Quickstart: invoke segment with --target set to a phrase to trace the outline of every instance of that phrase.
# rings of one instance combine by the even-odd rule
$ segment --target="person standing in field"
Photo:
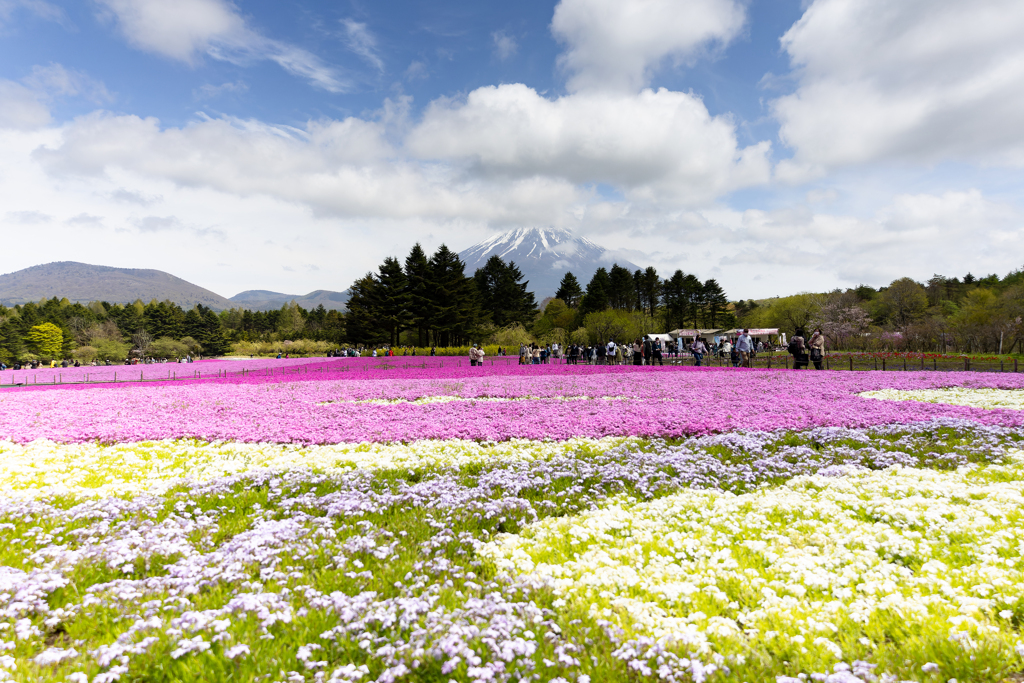
[[[798,328],[790,342],[788,348],[789,353],[794,356],[794,362],[793,369],[806,369],[808,360],[807,348],[803,330]]]
[[[752,343],[749,334],[749,329],[744,329],[743,332],[737,340],[736,345],[736,349],[740,356],[740,362],[743,367],[750,367],[750,354],[752,350]]]
[[[642,346],[641,342],[639,338],[636,338],[632,346],[633,360],[633,365],[637,366],[642,365]]]
[[[810,353],[809,357],[816,370],[822,370],[825,346],[825,340],[820,329],[815,329],[808,343]]]
[[[690,350],[694,360],[694,366],[701,366],[703,357],[707,350],[705,345],[701,337],[695,337],[690,346]]]

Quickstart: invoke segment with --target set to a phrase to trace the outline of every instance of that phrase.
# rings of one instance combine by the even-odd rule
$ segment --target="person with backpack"
[[[806,344],[803,334],[803,330],[798,328],[789,343],[787,350],[794,358],[793,370],[804,369],[807,367],[808,359]]]

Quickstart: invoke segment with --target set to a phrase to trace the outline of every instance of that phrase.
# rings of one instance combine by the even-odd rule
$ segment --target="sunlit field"
[[[429,358],[414,363],[373,359],[323,359],[217,367],[210,376],[132,384],[44,385],[0,389],[0,676],[7,680],[100,683],[119,681],[647,681],[1007,681],[1024,676],[1024,451],[1024,377],[1015,374],[907,372],[895,374],[679,367],[462,365]]]

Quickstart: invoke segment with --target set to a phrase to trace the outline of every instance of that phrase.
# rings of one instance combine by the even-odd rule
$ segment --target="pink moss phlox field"
[[[59,383],[95,382],[104,381],[113,381],[116,373],[118,381],[155,380],[171,377],[216,376],[219,372],[238,373],[244,370],[253,372],[271,368],[279,370],[311,365],[311,358],[278,359],[260,358],[241,360],[206,360],[189,363],[161,363],[138,365],[85,366],[81,367],[25,369],[17,370],[10,369],[0,372],[0,385],[27,384],[51,385],[55,380]],[[326,359],[322,362],[334,362],[336,359]]]
[[[766,371],[708,368],[549,366],[448,367],[431,358],[427,368],[300,373],[195,383],[164,383],[0,391],[0,437],[22,442],[45,438],[61,442],[126,442],[170,438],[306,444],[458,438],[497,441],[511,438],[554,439],[634,435],[672,437],[739,430],[803,429],[822,426],[860,427],[952,417],[1008,427],[1024,425],[1024,412],[922,403],[874,400],[855,396],[860,392],[885,388],[923,389],[953,386],[1016,389],[1024,388],[1024,375],[979,373]],[[355,403],[371,399],[411,400],[429,396],[457,396],[468,400],[428,404]],[[353,359],[355,368],[380,366],[380,359]],[[310,367],[338,367],[349,359],[314,364]],[[522,399],[509,401],[473,399]]]

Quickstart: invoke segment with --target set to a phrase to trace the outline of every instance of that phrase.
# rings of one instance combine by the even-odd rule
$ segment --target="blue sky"
[[[1024,161],[1024,5],[1011,1],[885,0],[561,0],[557,2],[304,2],[164,0],[0,0],[0,226],[7,244],[5,273],[46,261],[65,260],[166,270],[226,295],[254,287],[302,294],[313,289],[342,289],[389,254],[403,255],[415,241],[462,249],[498,231],[533,225],[565,227],[668,275],[677,268],[722,281],[731,296],[747,298],[888,282],[900,276],[1004,273],[1022,265],[1021,166]]]

